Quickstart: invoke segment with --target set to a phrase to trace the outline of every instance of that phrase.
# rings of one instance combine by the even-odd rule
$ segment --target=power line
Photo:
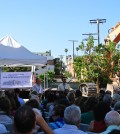
[[[87,35],[89,37],[82,40],[83,41],[88,41],[90,37],[90,36],[97,35],[97,33],[87,33],[89,34],[86,33],[81,35]],[[98,40],[96,39],[95,39],[93,40]]]
[[[101,23],[103,23],[101,24],[106,23],[106,19],[95,19],[93,20],[89,20],[90,23],[93,24],[91,23],[95,24],[93,23],[97,24],[97,28],[98,36],[98,46],[100,43],[100,35],[99,24]]]

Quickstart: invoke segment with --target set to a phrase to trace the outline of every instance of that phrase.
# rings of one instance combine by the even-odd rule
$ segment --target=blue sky
[[[67,48],[68,50],[68,54],[72,56],[72,42],[68,41],[74,39],[79,41],[75,45],[75,49],[79,45],[82,40],[87,37],[81,34],[88,33],[97,33],[97,24],[90,24],[89,21],[91,19],[106,19],[106,23],[100,25],[100,42],[104,44],[104,40],[108,34],[108,29],[114,26],[120,21],[119,8],[120,4],[120,0],[83,0],[1,0],[0,13],[0,38],[1,38],[7,35],[11,35],[15,39],[22,45],[28,49],[33,52],[43,52],[51,50],[53,57],[59,57],[59,55],[65,55],[64,49]],[[97,44],[97,40],[95,43]],[[97,36],[94,37],[97,38]]]

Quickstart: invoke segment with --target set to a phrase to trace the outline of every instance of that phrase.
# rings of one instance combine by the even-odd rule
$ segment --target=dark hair
[[[19,108],[18,109],[15,114],[14,119],[14,127],[16,128],[14,128],[16,132],[25,133],[32,131],[33,128],[34,130],[35,122],[36,117],[35,119],[35,114],[31,107],[27,106],[23,105],[25,106],[23,106]]]
[[[87,102],[86,100],[85,105],[86,111],[93,110],[95,106],[98,102],[98,100],[94,97],[88,97]]]
[[[112,131],[107,134],[120,134],[120,130],[114,129]]]
[[[7,96],[5,97],[0,97],[0,110],[5,112],[9,115],[10,114],[11,106],[10,100],[9,100]]]
[[[75,96],[78,97],[82,96],[82,93],[78,88],[75,93]]]
[[[32,107],[30,108],[35,108],[40,109],[40,107],[39,102],[35,99],[29,99],[31,100],[27,101],[25,105]]]
[[[64,117],[64,111],[66,107],[65,106],[61,104],[57,104],[57,106],[56,104],[53,110],[54,111],[54,115],[57,115],[55,116],[59,115],[60,117]]]
[[[105,117],[106,113],[107,113],[112,110],[110,108],[106,103],[103,102],[101,102],[97,104],[94,109],[94,116],[96,121],[103,121]]]
[[[14,89],[15,93],[20,94],[20,89],[18,88],[16,88]]]

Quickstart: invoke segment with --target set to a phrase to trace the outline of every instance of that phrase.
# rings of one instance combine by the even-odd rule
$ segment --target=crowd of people
[[[90,96],[86,97],[82,95],[81,91],[79,89],[75,90],[70,90],[70,86],[66,83],[66,79],[63,79],[63,83],[58,86],[58,91],[44,91],[41,85],[41,82],[39,78],[36,78],[36,83],[31,90],[28,101],[26,103],[20,96],[20,89],[16,88],[16,89],[5,90],[4,92],[0,91],[0,133],[6,133],[8,132],[7,128],[7,124],[12,124],[13,126],[12,133],[17,134],[35,134],[40,132],[44,132],[46,134],[85,134],[89,133],[112,134],[120,134],[120,94],[116,92],[111,97],[111,92],[109,91],[100,90],[99,94],[95,96]],[[83,130],[82,127],[83,124],[87,126],[87,130]]]

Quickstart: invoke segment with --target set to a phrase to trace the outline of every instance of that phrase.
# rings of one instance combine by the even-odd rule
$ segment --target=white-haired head
[[[81,117],[81,111],[79,107],[75,105],[70,105],[72,106],[69,106],[65,109],[64,114],[64,120],[66,124],[74,125],[78,125],[80,123]]]
[[[111,111],[107,113],[105,117],[105,121],[108,126],[113,125],[118,125],[116,126],[120,125],[120,114],[116,111]]]

